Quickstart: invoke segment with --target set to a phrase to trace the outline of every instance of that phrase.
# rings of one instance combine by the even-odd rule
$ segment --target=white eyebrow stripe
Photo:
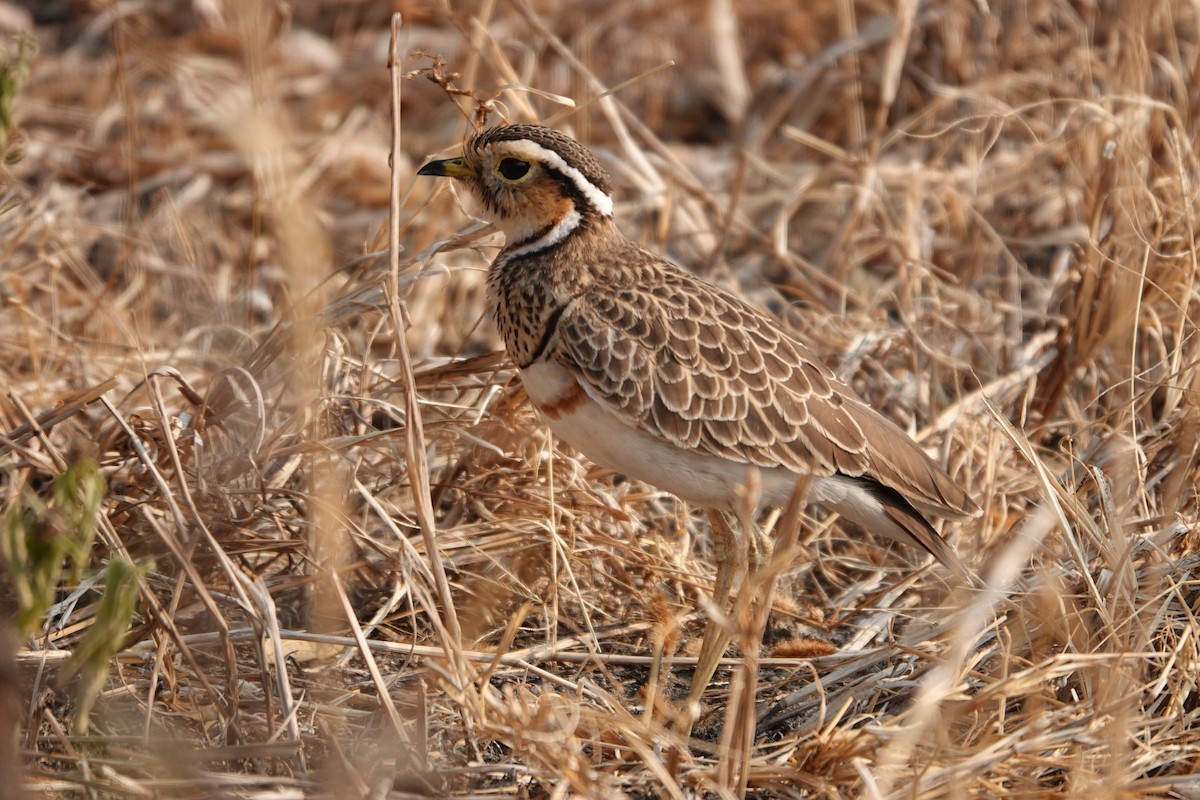
[[[527,161],[539,161],[568,177],[596,210],[603,215],[611,217],[613,213],[613,199],[590,181],[577,169],[571,166],[556,152],[527,139],[505,141],[513,153]]]

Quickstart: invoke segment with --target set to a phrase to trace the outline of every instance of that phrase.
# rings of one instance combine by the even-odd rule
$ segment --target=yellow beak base
[[[459,178],[475,177],[476,173],[466,163],[462,157],[431,161],[423,166],[417,171],[417,175]]]

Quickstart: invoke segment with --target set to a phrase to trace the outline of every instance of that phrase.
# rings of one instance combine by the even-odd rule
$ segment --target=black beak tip
[[[476,174],[475,170],[462,157],[452,158],[432,161],[419,168],[417,175],[450,177],[457,179],[473,178]]]

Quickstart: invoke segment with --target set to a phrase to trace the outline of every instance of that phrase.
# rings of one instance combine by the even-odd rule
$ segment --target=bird
[[[706,281],[623,235],[614,218],[613,182],[594,154],[564,132],[534,124],[501,124],[470,135],[458,157],[428,161],[416,174],[452,178],[474,195],[483,216],[504,234],[505,243],[490,265],[486,278],[488,302],[509,356],[517,368],[529,399],[554,434],[596,463],[706,509],[716,534],[732,535],[723,518],[741,508],[748,486],[757,486],[759,507],[786,506],[801,476],[807,476],[807,501],[831,510],[865,530],[925,550],[962,577],[966,570],[928,519],[960,520],[979,515],[975,500],[902,429],[867,404],[782,325],[731,292]],[[710,621],[688,699],[700,699],[729,640],[713,633]],[[730,588],[733,572],[728,548],[713,548],[726,554],[718,559],[716,587]]]

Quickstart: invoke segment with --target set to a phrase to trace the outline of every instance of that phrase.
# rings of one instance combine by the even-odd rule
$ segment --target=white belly
[[[688,502],[707,507],[735,508],[754,467],[694,451],[681,448],[632,426],[583,393],[572,374],[556,365],[541,362],[521,371],[526,390],[532,402],[556,435],[598,464],[671,493]],[[795,485],[796,475],[786,470],[759,470],[762,505],[781,505],[787,502]]]
[[[704,507],[740,511],[746,489],[756,469],[759,491],[757,506],[786,506],[796,488],[797,474],[782,468],[760,468],[677,446],[628,424],[585,393],[572,374],[557,365],[539,363],[521,371],[528,395],[555,434],[598,464],[671,493],[688,502]],[[834,511],[866,529],[910,545],[915,544],[936,554],[939,548],[913,537],[912,528],[897,523],[895,514],[917,514],[908,507],[885,503],[865,482],[847,475],[812,476],[805,499]]]

